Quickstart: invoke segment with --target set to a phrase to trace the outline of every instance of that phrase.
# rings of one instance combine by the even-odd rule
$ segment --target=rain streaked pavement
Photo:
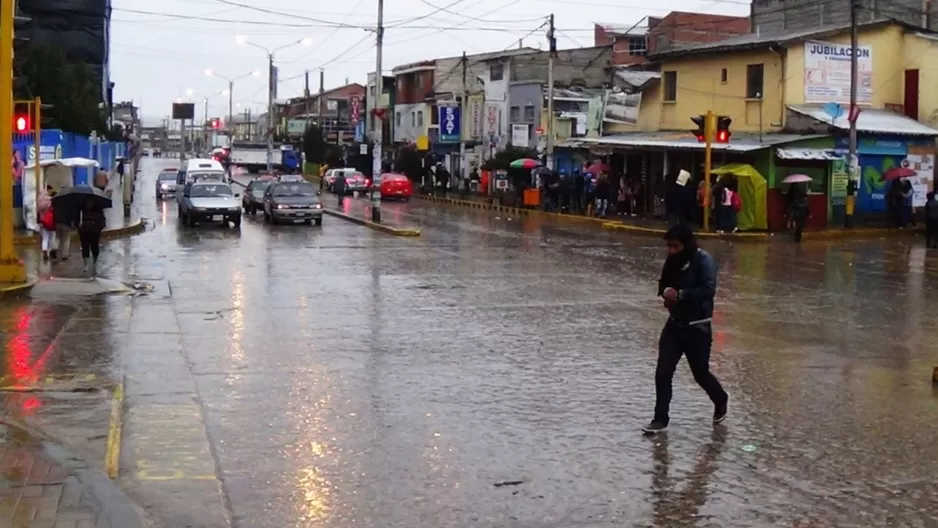
[[[103,467],[110,405],[105,393],[76,389],[125,382],[124,423],[119,482],[158,527],[589,527],[938,526],[938,396],[929,379],[938,359],[938,255],[916,240],[761,244],[706,242],[722,265],[712,366],[731,394],[730,419],[716,430],[710,423],[711,406],[683,364],[677,372],[670,433],[652,440],[638,432],[651,416],[657,335],[666,316],[653,293],[663,252],[661,241],[575,226],[419,203],[384,205],[383,216],[390,224],[420,227],[421,238],[397,238],[327,216],[323,227],[264,225],[258,214],[236,230],[217,227],[178,228],[173,202],[155,203],[151,193],[155,160],[144,170],[140,208],[154,226],[141,236],[106,244],[103,275],[153,286],[151,293],[76,300],[5,301],[0,309],[7,381],[40,384],[47,392],[5,393],[5,414],[39,427]],[[349,201],[351,214],[363,214],[364,200]]]

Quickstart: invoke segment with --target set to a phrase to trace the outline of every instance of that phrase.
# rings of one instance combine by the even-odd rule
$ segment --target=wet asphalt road
[[[156,225],[142,236],[108,244],[103,258],[104,276],[154,285],[148,296],[4,303],[0,310],[8,378],[44,380],[62,392],[6,395],[5,411],[50,430],[86,456],[103,458],[109,403],[101,394],[68,392],[71,386],[125,380],[126,392],[120,482],[161,527],[589,527],[938,526],[938,394],[930,384],[932,365],[938,365],[938,251],[926,252],[919,241],[787,244],[706,243],[722,265],[712,366],[732,396],[727,426],[710,426],[711,406],[683,363],[677,372],[670,433],[652,440],[637,433],[651,416],[655,346],[665,312],[653,295],[663,251],[659,240],[420,203],[384,205],[385,222],[421,228],[420,239],[396,238],[326,216],[323,227],[263,225],[259,216],[236,229],[215,227],[178,228],[174,202],[153,202],[153,160],[145,169],[138,208]],[[350,214],[364,214],[365,201],[348,201]]]

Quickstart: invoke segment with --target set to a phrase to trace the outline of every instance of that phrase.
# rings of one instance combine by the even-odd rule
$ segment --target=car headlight
[[[287,207],[288,206],[282,205],[277,205],[277,209],[286,209]]]
[[[322,205],[320,204],[315,204],[314,207],[316,209],[321,209],[322,207]]]
[[[236,211],[240,210],[240,206],[230,206],[229,209],[231,211]]]
[[[161,188],[162,190],[166,190],[170,188],[169,187],[167,184],[161,184]]]

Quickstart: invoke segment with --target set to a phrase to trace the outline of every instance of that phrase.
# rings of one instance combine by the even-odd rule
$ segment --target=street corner
[[[359,225],[388,234],[395,236],[406,237],[418,237],[421,233],[419,229],[413,228],[402,228],[389,226],[349,215],[334,210],[326,209],[322,209],[325,214]]]
[[[42,432],[11,420],[5,420],[0,427],[0,441],[3,445],[3,455],[0,459],[0,518],[13,521],[9,526],[26,526],[113,527],[140,528],[144,526],[139,507],[99,470],[91,466],[80,456]]]
[[[601,226],[604,230],[617,231],[641,236],[662,237],[667,233],[667,229],[663,227],[645,226],[626,222],[608,221],[603,221]],[[709,239],[716,239],[743,242],[763,242],[767,241],[771,238],[772,234],[767,232],[751,232],[721,233],[709,231],[696,231],[695,234],[698,238]]]
[[[102,240],[111,240],[129,237],[142,233],[146,230],[146,220],[139,218],[126,225],[110,229],[105,229],[102,233]]]

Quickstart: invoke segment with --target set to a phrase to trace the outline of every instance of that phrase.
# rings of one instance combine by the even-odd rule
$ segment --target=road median
[[[420,230],[415,228],[407,228],[395,227],[377,223],[333,210],[324,208],[323,212],[328,215],[342,219],[346,221],[370,228],[391,235],[405,237],[415,237],[420,236]]]

